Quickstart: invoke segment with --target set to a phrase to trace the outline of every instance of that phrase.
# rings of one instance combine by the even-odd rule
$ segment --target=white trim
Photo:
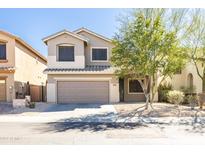
[[[94,77],[96,78],[89,78],[91,77],[87,78],[77,77],[73,78],[65,77],[54,77],[53,79],[57,81],[108,81],[112,79],[112,77],[106,77],[108,78],[104,77],[102,78],[96,77],[98,78]]]
[[[45,44],[47,44],[47,41],[54,38],[63,34],[67,34],[79,39],[83,41],[87,42],[89,41],[83,38],[79,35],[68,31],[67,30],[63,30],[61,31],[49,36],[42,39]]]
[[[109,53],[108,55],[109,51],[108,52],[109,48],[107,47],[91,47],[90,56],[90,61],[93,62],[108,62],[109,57]],[[107,60],[93,60],[92,57],[92,49],[107,49]]]
[[[57,44],[57,46],[75,46],[75,44],[69,43],[59,43],[61,44]]]
[[[97,74],[108,75],[114,75],[114,71],[109,71],[101,72],[97,71],[93,72],[93,71],[86,72],[82,71],[83,72],[78,71],[68,72],[64,71],[66,72],[61,71],[63,72],[56,71],[58,72],[46,72],[45,70],[44,74],[89,74],[93,75]]]
[[[127,82],[128,86],[127,84],[128,90],[128,94],[145,94],[142,92],[130,92],[129,89],[129,81],[132,80],[145,79],[143,78],[137,78],[131,79],[133,78],[128,78],[128,84]],[[138,80],[138,82],[139,82],[139,81]],[[140,84],[140,86],[141,86],[141,85]]]
[[[78,33],[77,34],[81,32],[82,31],[84,31],[97,37],[109,42],[112,42],[112,40],[105,37],[96,33],[89,30],[85,28],[82,28],[75,30],[74,33]]]

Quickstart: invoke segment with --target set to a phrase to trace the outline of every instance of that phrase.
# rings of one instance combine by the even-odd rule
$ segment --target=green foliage
[[[29,104],[29,108],[35,108],[35,102],[30,102]]]
[[[180,88],[182,92],[184,92],[186,94],[191,94],[196,92],[196,87],[194,86],[189,87],[181,86]]]
[[[173,56],[176,54],[170,54],[172,50],[177,54],[179,49],[177,40],[174,32],[166,32],[161,21],[160,17],[156,17],[155,19],[147,18],[141,13],[136,15],[136,16],[133,22],[129,23],[128,29],[124,29],[124,33],[120,34],[122,37],[117,36],[114,40],[115,48],[113,48],[112,56],[111,60],[114,66],[119,67],[118,74],[122,75],[126,75],[131,74],[135,76],[139,76],[152,75],[156,73],[160,69],[163,73],[173,69],[173,66],[166,67],[166,69],[161,69],[173,58],[177,59],[178,57]]]
[[[192,103],[197,104],[199,99],[197,95],[190,95],[186,96],[186,98],[189,104],[194,104]]]
[[[202,81],[203,82],[202,87],[203,92],[205,92],[205,80],[204,76],[205,72],[205,34],[205,28],[204,23],[205,25],[205,19],[204,10],[200,9],[194,9],[191,14],[190,17],[191,24],[190,25],[187,31],[188,31],[188,35],[187,36],[184,40],[184,46],[188,49],[187,52],[191,63],[192,62],[194,64],[198,75]]]
[[[168,102],[167,94],[171,89],[172,91],[172,85],[170,83],[166,82],[164,83],[159,85],[158,90],[158,98],[159,102]]]
[[[178,105],[183,102],[184,98],[184,96],[183,92],[175,90],[171,91],[170,91],[167,93],[168,101],[171,103]]]
[[[158,88],[159,91],[166,90],[172,90],[172,86],[171,83],[167,82],[163,82],[165,83],[160,84]]]
[[[155,11],[152,9],[145,9],[145,11],[137,11],[135,12],[132,19],[125,23],[127,24],[122,26],[119,32],[115,37],[113,41],[115,46],[112,51],[112,55],[111,60],[113,66],[117,68],[116,73],[119,77],[130,76],[134,78],[147,76],[151,77],[153,81],[151,84],[151,91],[153,94],[157,91],[156,84],[156,74],[159,73],[165,78],[174,74],[179,70],[183,68],[186,62],[186,52],[180,47],[179,42],[176,31],[167,29],[166,28],[164,21],[162,17],[164,10],[160,11],[160,10]]]

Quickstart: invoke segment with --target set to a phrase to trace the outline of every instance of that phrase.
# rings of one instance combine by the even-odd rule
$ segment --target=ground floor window
[[[143,93],[143,90],[140,84],[140,82],[136,79],[128,79],[128,91],[130,94],[135,93]]]

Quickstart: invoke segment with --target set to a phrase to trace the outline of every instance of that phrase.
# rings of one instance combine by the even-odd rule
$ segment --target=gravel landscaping
[[[178,109],[175,105],[167,103],[153,103],[154,110],[152,109],[147,110],[143,110],[142,106],[144,106],[144,103],[120,103],[118,104],[114,104],[114,107],[119,114],[124,115],[136,115],[134,116],[140,115],[146,117],[179,117],[177,116],[184,117],[192,117],[196,116],[196,115],[200,117],[205,116],[205,109],[201,110],[199,110],[199,107],[195,107],[195,109],[193,110],[191,110],[190,106],[186,105],[181,105],[180,108],[180,115]]]

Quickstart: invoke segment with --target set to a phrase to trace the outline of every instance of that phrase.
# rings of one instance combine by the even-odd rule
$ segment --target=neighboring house
[[[34,101],[43,101],[43,86],[45,86],[47,77],[43,72],[46,67],[47,59],[20,38],[9,33],[4,31],[0,31],[0,102],[10,102],[14,99],[19,98],[23,98],[27,95],[31,95],[31,99]]]
[[[203,84],[201,78],[198,76],[195,65],[192,63],[190,62],[186,64],[185,68],[176,74],[175,74],[171,80],[167,80],[172,84],[173,89],[180,90],[182,89],[182,87],[188,88],[191,87],[195,87],[195,88],[196,93],[201,93],[202,91]],[[199,64],[198,66],[199,68],[199,72],[203,72],[202,67],[201,68]]]
[[[47,92],[47,102],[70,103],[113,103],[123,101],[144,101],[145,99],[141,86],[137,80],[131,80],[128,78],[123,79],[119,79],[115,76],[114,71],[109,61],[112,53],[112,48],[114,47],[111,40],[103,36],[96,33],[85,28],[81,28],[73,32],[70,32],[66,30],[61,31],[54,34],[43,39],[44,43],[48,46],[48,63],[47,68],[44,72],[48,75]]]

